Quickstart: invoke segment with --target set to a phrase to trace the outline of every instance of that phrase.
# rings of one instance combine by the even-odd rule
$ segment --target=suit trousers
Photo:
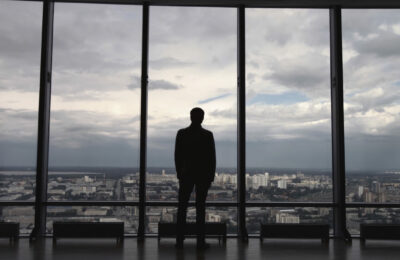
[[[195,186],[196,198],[196,225],[197,243],[205,243],[205,203],[209,187],[211,183],[207,182],[199,182],[197,183],[192,180],[180,180],[179,183],[178,203],[177,224],[177,237],[176,239],[178,243],[183,241],[185,233],[186,225],[186,219],[188,203],[190,198],[191,192]]]

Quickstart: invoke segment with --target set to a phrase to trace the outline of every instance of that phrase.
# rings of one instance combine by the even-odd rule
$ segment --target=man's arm
[[[183,172],[182,174],[183,165],[184,161],[183,163],[182,145],[182,132],[179,130],[177,133],[175,145],[175,156],[174,154],[175,162],[175,166],[177,174],[177,178],[180,179],[181,179]]]
[[[216,168],[216,158],[215,143],[214,138],[212,132],[211,133],[210,147],[211,161],[210,163],[211,167],[210,178],[210,182],[213,182],[214,180]]]

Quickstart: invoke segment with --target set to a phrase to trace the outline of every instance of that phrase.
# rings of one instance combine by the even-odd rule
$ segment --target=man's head
[[[194,107],[190,112],[190,117],[193,124],[199,125],[203,122],[204,116],[204,112],[201,108],[197,107]]]

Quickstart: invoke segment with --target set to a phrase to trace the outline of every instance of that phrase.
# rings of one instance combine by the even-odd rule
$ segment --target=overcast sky
[[[50,166],[108,166],[137,167],[139,162],[140,82],[141,50],[141,6],[122,6],[55,3],[53,70],[50,136]],[[246,66],[247,166],[252,167],[270,167],[331,169],[331,120],[328,9],[248,9],[246,13]],[[198,105],[206,111],[204,127],[215,133],[218,167],[236,167],[237,102],[236,57],[237,50],[236,10],[231,8],[198,8],[150,7],[149,91],[148,116],[148,166],[173,166],[174,141],[177,129],[189,126],[189,110]],[[400,133],[399,128],[400,104],[400,10],[343,10],[343,32],[346,155],[346,168],[352,170],[383,170],[400,168]],[[35,166],[36,150],[41,29],[41,3],[0,1],[0,166]]]

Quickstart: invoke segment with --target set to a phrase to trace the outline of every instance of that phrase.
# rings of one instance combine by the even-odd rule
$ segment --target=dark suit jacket
[[[200,127],[191,125],[191,126],[179,130],[177,134],[175,148],[175,165],[178,179],[181,180],[191,179],[196,183],[204,183],[211,182],[214,180],[216,165],[215,144],[212,132]]]

